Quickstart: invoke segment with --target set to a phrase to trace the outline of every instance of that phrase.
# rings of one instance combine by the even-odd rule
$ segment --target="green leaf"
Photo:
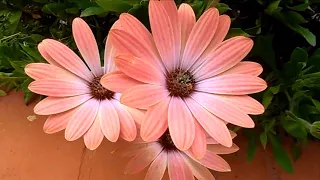
[[[76,16],[79,12],[79,8],[78,7],[74,7],[72,8],[67,8],[65,11],[70,14],[75,14]]]
[[[115,0],[96,0],[96,3],[107,11],[111,11],[120,13],[124,12],[128,12],[133,6],[133,5],[125,1],[121,0],[113,1]]]
[[[287,172],[291,174],[293,173],[293,166],[291,161],[287,153],[284,149],[283,147],[277,139],[275,135],[271,133],[268,133],[268,138],[270,141],[270,142],[272,149],[273,154],[276,161],[279,165],[281,167]]]
[[[13,24],[20,20],[22,12],[21,11],[17,11],[15,12],[11,12],[10,15],[9,21],[12,25]]]
[[[222,14],[228,11],[229,10],[233,10],[226,4],[222,3],[218,3],[216,6],[216,7],[219,11],[220,14]]]
[[[235,36],[242,36],[249,37],[251,36],[242,30],[243,29],[237,28],[231,28],[226,36],[226,39],[228,39]]]
[[[255,135],[251,135],[250,139],[248,143],[247,150],[247,160],[248,162],[252,161],[256,153],[257,149],[257,140]]]
[[[267,141],[268,140],[267,133],[266,132],[262,132],[260,135],[260,139],[261,143],[262,144],[264,149],[266,149]]]
[[[46,4],[42,9],[43,12],[49,14],[51,14],[57,16],[61,14],[61,13],[65,11],[66,7],[67,8],[65,4],[61,3],[49,3],[51,4]]]
[[[280,0],[275,0],[277,1],[274,1],[270,3],[265,11],[266,13],[271,15],[272,14],[277,10],[279,6]]]
[[[298,25],[295,25],[291,26],[291,28],[292,29],[304,37],[310,45],[315,46],[316,44],[316,36],[311,32],[309,30]]]
[[[291,153],[294,161],[298,160],[302,153],[301,152],[301,147],[298,145],[301,144],[297,142],[293,142],[291,148]]]
[[[311,127],[310,132],[313,136],[319,139],[320,139],[320,121],[317,121],[313,123]]]
[[[271,103],[273,99],[274,95],[278,93],[280,89],[280,85],[276,85],[278,86],[269,87],[264,93],[262,99],[262,103],[266,110],[268,107]]]
[[[80,17],[85,17],[94,15],[98,15],[107,12],[103,9],[105,8],[99,7],[89,7],[82,11]]]
[[[294,63],[303,62],[307,62],[308,58],[308,53],[301,48],[297,47],[298,48],[295,48],[290,57],[290,61]]]
[[[298,138],[304,138],[306,137],[308,133],[306,128],[298,122],[295,121],[290,118],[286,118],[282,120],[281,123],[284,129],[292,136]]]
[[[294,6],[290,6],[292,7],[288,6],[288,8],[293,10],[296,11],[304,11],[309,7],[309,3],[307,2]]]
[[[313,104],[314,104],[318,111],[320,111],[320,102],[314,99],[312,99]]]
[[[275,95],[276,93],[277,95],[280,89],[281,85],[276,85],[278,86],[274,86],[269,88],[271,92]]]
[[[1,90],[0,91],[0,96],[6,96],[7,94],[5,91]]]

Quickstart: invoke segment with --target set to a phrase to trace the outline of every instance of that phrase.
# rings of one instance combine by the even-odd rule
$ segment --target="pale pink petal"
[[[194,92],[191,96],[192,96],[192,98],[209,111],[223,120],[236,125],[243,127],[249,128],[253,128],[255,124],[254,123],[252,119],[244,112],[232,104],[224,100],[218,95],[203,93],[198,92]]]
[[[106,88],[114,92],[118,92],[121,93],[130,88],[137,85],[142,84],[142,82],[136,80],[124,74],[123,72],[119,71],[114,71],[105,75],[101,78],[100,83]]]
[[[140,134],[143,140],[150,142],[150,141],[154,141],[161,137],[168,127],[168,111],[169,103],[171,98],[169,97],[166,98],[155,105],[148,108],[147,112],[143,121],[142,121]]]
[[[215,180],[214,176],[211,173],[208,169],[200,164],[189,157],[183,154],[182,154],[185,161],[188,166],[192,172],[195,177],[199,180]]]
[[[47,115],[60,113],[71,109],[78,106],[83,103],[92,98],[93,97],[89,94],[85,94],[83,95],[67,97],[48,97],[39,102],[34,108],[34,112],[39,115]]]
[[[174,19],[169,19],[171,18],[167,12],[167,11],[163,6],[160,1],[149,1],[149,14],[150,24],[154,40],[160,55],[164,64],[166,68],[169,72],[177,67],[179,62],[180,50],[180,35],[175,28],[179,28],[180,27],[173,23]],[[175,40],[179,39],[179,41]]]
[[[97,113],[99,109],[99,104],[100,102],[94,99],[89,99],[86,103],[82,104],[74,114],[68,124],[66,128],[65,135],[65,139],[69,141],[73,141],[76,140],[86,133],[89,128],[90,128],[96,117]]]
[[[209,135],[207,134],[206,140],[207,144],[220,144],[220,143]],[[237,134],[230,130],[229,131],[232,139],[234,139],[237,135]]]
[[[215,77],[203,80],[197,83],[195,87],[195,90],[203,92],[218,94],[237,95],[243,95],[255,93],[260,92],[266,89],[268,87],[267,86],[266,82],[262,79],[258,77],[244,74],[231,74],[227,75],[217,76]]]
[[[239,147],[235,144],[234,144],[230,147],[226,147],[220,144],[211,144],[213,145],[208,145],[207,147],[208,151],[210,151],[216,154],[230,154],[238,151],[239,149]]]
[[[211,8],[204,12],[204,13],[199,19],[194,26],[187,41],[187,42],[182,59],[182,63],[181,65],[182,69],[188,69],[191,67],[204,51],[207,47],[211,41],[214,35],[218,25],[219,15],[219,11],[215,8]]]
[[[185,101],[193,115],[200,124],[206,131],[210,136],[223,145],[229,147],[232,145],[232,139],[229,132],[228,128],[222,120],[216,116],[212,114],[207,110],[201,106],[201,105],[191,98],[186,98]]]
[[[168,158],[167,153],[166,151],[162,151],[157,157],[151,164],[146,175],[145,180],[161,180],[165,172],[167,165],[167,160]]]
[[[49,116],[49,117],[46,121],[43,127],[44,132],[48,134],[52,134],[60,131],[65,129],[67,126],[67,125],[72,118],[74,114],[79,108],[79,106],[75,108],[62,113],[56,114]]]
[[[254,76],[258,76],[262,73],[263,69],[261,65],[255,62],[247,61],[242,61],[230,69],[220,74],[220,75],[233,74],[245,74]]]
[[[126,107],[116,100],[111,100],[112,104],[117,112],[120,122],[120,135],[124,140],[128,141],[132,141],[136,138],[137,134],[137,130],[134,119],[133,118],[130,113],[126,110]]]
[[[199,159],[203,158],[205,154],[207,149],[206,136],[205,132],[202,127],[201,127],[197,121],[195,121],[195,138],[193,143],[190,149],[190,151],[194,156],[195,158]]]
[[[49,96],[59,97],[74,96],[90,93],[89,87],[86,84],[82,83],[67,81],[63,80],[49,79],[44,79],[42,80],[34,81],[30,83],[28,87],[30,91],[31,91],[38,94]]]
[[[72,26],[72,30],[74,38],[75,41],[79,51],[81,54],[86,63],[89,67],[90,68],[92,73],[97,77],[102,75],[103,71],[101,67],[100,60],[99,50],[94,36],[89,26],[85,21],[80,18],[75,18],[73,21]]]
[[[118,68],[125,74],[139,81],[151,84],[156,84],[161,85],[165,84],[165,75],[151,64],[144,60],[130,55],[120,55],[115,58],[115,62]]]
[[[133,108],[126,106],[127,111],[130,113],[136,124],[140,126],[142,123],[142,121],[145,117],[146,110],[145,112],[145,110],[141,110],[139,109]]]
[[[69,48],[65,45],[55,40],[50,39],[46,39],[42,41],[42,42],[45,47],[48,54],[57,62],[66,69],[75,74],[88,81],[90,81],[93,79],[93,75],[89,70],[81,59]]]
[[[38,46],[38,50],[43,58],[49,63],[53,65],[59,67],[63,67],[58,63],[47,53],[45,45],[43,43],[39,43]]]
[[[205,155],[201,160],[196,160],[204,166],[210,169],[221,172],[227,172],[231,171],[231,169],[228,163],[221,157],[212,152],[208,151],[207,151]]]
[[[116,142],[118,140],[120,133],[120,121],[117,112],[110,101],[109,100],[105,100],[100,102],[100,107],[98,115],[99,117],[101,129],[104,135],[108,140],[112,142]]]
[[[85,133],[84,138],[84,142],[87,148],[91,150],[95,150],[100,145],[103,140],[104,135],[103,134],[101,130],[100,121],[100,116],[96,116],[95,120],[87,132]]]
[[[208,57],[204,63],[203,63],[195,70],[194,75],[195,77],[198,81],[212,77],[225,71],[231,68],[237,64],[249,53],[253,46],[253,41],[250,39],[245,37],[239,36],[228,39],[228,40],[225,41]]]
[[[194,120],[190,111],[184,101],[179,97],[172,97],[169,105],[168,114],[168,122],[169,130],[172,140],[177,148],[183,151],[189,149],[191,146],[194,140],[195,136],[195,127]]]
[[[124,92],[121,97],[121,103],[131,107],[145,109],[156,104],[170,95],[167,89],[163,86],[153,85],[144,84],[142,85],[138,85],[131,88]]]
[[[170,180],[194,180],[193,175],[190,169],[185,163],[184,159],[180,154],[180,152],[176,151],[170,151],[172,152],[168,152],[168,172]]]
[[[137,145],[136,140],[132,143],[133,142],[128,143],[128,142],[119,147],[112,152],[114,154],[120,157],[133,157],[139,154],[155,144],[159,144],[157,142],[149,143],[138,143]]]
[[[142,170],[152,163],[160,153],[162,151],[163,147],[159,144],[155,144],[145,149],[138,154],[137,156],[133,157],[126,167],[125,172],[127,174],[133,174],[138,172]]]
[[[178,11],[178,15],[181,27],[181,52],[183,55],[184,49],[185,47],[190,34],[196,22],[196,20],[194,12],[191,6],[185,3],[182,3],[179,7]]]
[[[199,58],[194,64],[191,68],[190,70],[193,71],[204,62],[207,58],[211,56],[211,55],[215,50],[221,43],[224,39],[228,32],[230,27],[231,21],[230,17],[226,15],[222,15],[219,17],[219,21],[218,26],[214,35],[211,41],[204,52],[202,54]]]
[[[110,39],[109,35],[108,34],[105,47],[104,56],[104,73],[108,73],[111,72],[116,69],[116,66],[114,62],[114,58],[117,54],[117,51],[114,45]],[[118,20],[112,25],[111,30],[114,29],[121,29],[121,25],[120,20]]]
[[[264,112],[264,106],[259,102],[253,98],[247,95],[239,96],[233,96],[225,95],[221,95],[221,99],[222,98],[226,101],[236,106],[240,109],[244,111],[245,113],[255,115],[263,114]]]

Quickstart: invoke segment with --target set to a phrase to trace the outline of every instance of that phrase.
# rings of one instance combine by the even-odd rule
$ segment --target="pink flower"
[[[195,139],[196,122],[198,122],[206,132],[224,146],[231,147],[233,142],[225,123],[231,123],[243,127],[254,128],[254,123],[248,114],[260,114],[264,112],[264,106],[246,94],[256,93],[266,89],[266,82],[257,76],[262,72],[262,66],[254,62],[239,62],[251,51],[254,42],[248,38],[239,36],[223,41],[230,27],[230,18],[224,14],[220,16],[217,8],[210,8],[196,21],[192,8],[188,4],[183,4],[177,9],[173,0],[150,0],[149,5],[149,15],[152,34],[135,18],[128,14],[121,14],[120,19],[121,28],[110,31],[110,38],[114,44],[123,54],[115,57],[115,64],[123,72],[118,74],[110,74],[103,77],[101,81],[102,85],[116,92],[122,92],[121,103],[136,108],[147,109],[146,115],[142,122],[140,136],[146,141],[151,142],[161,137],[164,132],[169,128],[172,140],[178,149],[183,150],[189,149]],[[201,151],[196,157],[204,156],[205,151]],[[126,83],[116,84],[124,81],[133,83]]]
[[[122,105],[119,101],[120,94],[114,92],[103,87],[100,83],[101,76],[105,74],[112,73],[115,69],[115,65],[113,59],[115,52],[113,45],[107,39],[104,58],[104,67],[101,67],[98,47],[93,34],[88,25],[81,18],[76,18],[72,25],[74,38],[85,63],[70,49],[60,42],[50,39],[46,39],[37,46],[42,56],[51,64],[39,63],[33,63],[26,66],[25,71],[31,78],[36,79],[28,86],[31,91],[48,97],[37,104],[34,109],[35,113],[41,115],[50,115],[44,125],[44,131],[49,134],[54,133],[65,129],[65,138],[69,141],[73,141],[83,136],[85,144],[89,149],[96,149],[102,141],[104,136],[109,140],[113,142],[117,141],[119,136],[128,141],[133,141],[137,134],[135,122],[134,120],[144,115],[138,110]]]
[[[194,175],[197,179],[210,180],[214,180],[214,177],[207,168],[217,171],[224,172],[232,171],[229,164],[221,157],[217,154],[230,154],[239,150],[238,146],[234,144],[230,147],[223,146],[208,136],[208,147],[203,158],[199,160],[192,155],[190,151],[185,151],[185,152],[178,150],[174,144],[168,131],[166,131],[157,141],[147,143],[141,139],[137,138],[134,142],[125,147],[116,149],[115,153],[127,157],[132,157],[125,170],[125,173],[133,174],[138,172],[149,166],[148,171],[144,180],[161,180],[165,172],[166,168],[168,168],[169,177],[171,180],[178,179],[194,179]]]

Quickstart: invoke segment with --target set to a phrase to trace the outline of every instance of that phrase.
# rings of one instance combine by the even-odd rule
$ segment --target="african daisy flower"
[[[115,64],[123,73],[105,75],[101,80],[102,85],[116,92],[124,91],[121,97],[121,103],[136,108],[147,109],[146,116],[142,122],[140,134],[143,140],[151,142],[161,137],[168,127],[174,143],[179,150],[188,150],[195,139],[195,122],[197,121],[209,135],[223,145],[228,147],[232,146],[232,140],[225,123],[231,123],[243,127],[254,128],[254,123],[248,114],[260,114],[264,112],[263,106],[247,94],[260,92],[266,88],[266,82],[257,76],[262,72],[262,67],[254,62],[240,62],[249,52],[253,46],[253,41],[248,38],[239,36],[223,41],[229,29],[231,20],[227,15],[219,15],[217,8],[210,8],[196,21],[194,12],[189,4],[181,4],[178,10],[173,0],[150,0],[149,5],[149,16],[152,34],[135,18],[128,14],[121,14],[120,19],[122,29],[115,29],[110,31],[110,38],[116,47],[124,53],[115,58]],[[202,151],[196,156],[201,158],[206,151]],[[131,82],[118,84],[117,82]]]
[[[113,45],[107,40],[104,57],[104,67],[101,67],[98,47],[93,34],[86,22],[77,17],[73,22],[72,27],[74,39],[81,54],[85,61],[85,63],[70,49],[60,42],[50,39],[43,40],[38,46],[40,53],[50,64],[42,63],[33,63],[26,66],[25,71],[31,78],[36,79],[28,86],[31,91],[48,97],[37,104],[34,109],[35,113],[41,115],[50,115],[44,125],[44,131],[49,134],[57,132],[65,129],[65,136],[66,140],[71,141],[75,140],[83,136],[85,144],[89,149],[96,149],[102,141],[104,136],[110,141],[114,142],[118,140],[119,136],[128,141],[133,141],[137,133],[134,119],[144,114],[135,109],[124,106],[119,101],[120,94],[114,92],[103,87],[100,83],[101,76],[105,74],[112,73],[115,69],[113,58],[115,53]]]

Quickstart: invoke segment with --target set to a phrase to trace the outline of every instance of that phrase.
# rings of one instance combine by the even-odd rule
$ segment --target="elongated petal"
[[[220,144],[211,144],[213,145],[208,145],[207,149],[209,150],[207,151],[210,151],[216,154],[230,154],[238,151],[239,149],[239,147],[235,144],[234,144],[230,147],[226,147]]]
[[[183,55],[184,49],[185,47],[190,34],[196,22],[196,20],[194,12],[191,6],[185,3],[182,3],[179,8],[178,11],[178,15],[181,27],[181,52]]]
[[[237,64],[249,53],[253,46],[253,42],[251,39],[244,37],[240,36],[238,37],[234,37],[229,39],[225,41],[212,53],[210,57],[208,57],[206,61],[195,70],[195,77],[198,81],[212,77],[225,71],[231,68]]]
[[[218,76],[204,80],[203,80],[196,84],[196,85],[195,89],[202,92],[212,93],[217,94],[238,95],[243,95],[255,93],[260,92],[266,89],[267,85],[265,81],[261,78],[249,75],[241,74],[229,74],[231,75],[226,75]]]
[[[41,43],[43,43],[45,47],[48,54],[58,63],[63,67],[73,73],[88,81],[90,81],[93,79],[93,75],[86,66],[83,62],[73,51],[63,44],[57,41],[50,39],[46,39]]]
[[[103,74],[103,71],[101,67],[100,60],[99,50],[94,36],[90,28],[86,22],[80,18],[75,18],[73,21],[72,26],[72,30],[75,42],[82,56],[86,63],[89,67],[94,75],[98,77],[99,76]]]
[[[185,155],[183,155],[185,161],[188,166],[192,172],[195,177],[199,180],[201,179],[206,180],[215,180],[214,176],[212,175],[208,169],[200,164],[189,157]]]
[[[147,149],[155,144],[159,144],[157,142],[149,143],[136,143],[136,141],[132,143],[124,143],[122,144],[111,153],[117,155],[115,156],[124,157],[132,157],[136,156]]]
[[[131,115],[126,109],[120,102],[116,100],[113,100],[111,101],[113,106],[117,112],[120,122],[120,135],[124,140],[128,141],[132,141],[136,138],[137,134],[137,130],[134,119],[133,119]]]
[[[166,151],[162,151],[152,163],[149,168],[145,178],[145,180],[161,180],[165,172],[167,166],[168,156]]]
[[[204,51],[207,47],[211,41],[214,35],[218,25],[219,15],[219,11],[215,8],[211,8],[205,12],[199,19],[192,30],[188,39],[182,59],[182,65],[181,65],[183,69],[188,69],[191,67]]]
[[[131,107],[145,109],[156,104],[162,100],[169,96],[169,92],[164,88],[166,87],[155,85],[150,85],[145,84],[141,85],[138,85],[131,88],[124,92],[121,97],[121,103]]]
[[[103,76],[101,79],[100,83],[106,88],[114,92],[118,92],[121,93],[130,88],[137,85],[142,84],[142,82],[136,80],[124,74],[123,72],[119,71],[114,71],[110,73]]]
[[[158,144],[154,144],[154,145],[145,149],[131,160],[126,167],[125,172],[127,174],[133,174],[138,172],[142,170],[152,163],[160,153],[161,152],[163,148]]]
[[[48,96],[58,97],[75,96],[89,93],[90,92],[88,86],[85,84],[74,82],[67,81],[63,80],[49,79],[43,79],[45,80],[41,80],[35,81],[29,84],[29,90],[35,93]]]
[[[104,136],[101,130],[100,121],[100,116],[96,116],[95,120],[87,132],[85,133],[84,138],[84,142],[87,148],[91,150],[93,150],[97,149],[99,145],[100,145],[102,141]]]
[[[144,119],[146,111],[145,110],[141,110],[139,109],[133,108],[126,106],[126,109],[130,114],[134,120],[139,130],[142,123],[143,118]]]
[[[199,159],[203,158],[205,154],[207,149],[206,136],[205,132],[202,127],[201,127],[197,121],[195,121],[195,138],[193,143],[190,149],[190,151],[194,156],[195,158]]]
[[[43,44],[42,42],[38,44],[38,50],[43,58],[49,63],[52,65],[59,67],[63,67],[58,63],[50,56],[46,50],[46,48],[44,44],[44,42]]]
[[[173,152],[168,152],[168,172],[170,180],[194,180],[193,175],[190,169],[185,163],[184,159],[183,158],[178,151],[171,151]]]
[[[161,137],[168,127],[168,111],[169,103],[171,98],[169,97],[166,98],[155,105],[148,108],[145,118],[142,122],[141,127],[140,134],[143,140],[150,142],[150,141],[154,141]]]
[[[235,74],[245,74],[254,76],[258,76],[262,73],[263,69],[261,65],[255,62],[247,61],[242,61],[230,69],[220,74],[220,75]]]
[[[96,117],[97,113],[99,109],[99,101],[98,101],[94,99],[90,99],[85,103],[79,107],[79,108],[74,114],[68,124],[66,128],[65,135],[65,139],[69,141],[73,141],[79,138],[86,133],[89,128],[90,128]]]
[[[164,64],[168,71],[170,71],[176,68],[179,62],[180,50],[180,36],[179,41],[175,41],[179,38],[175,37],[180,34],[176,32],[178,32],[175,28],[179,26],[174,25],[169,15],[166,10],[163,6],[160,1],[149,1],[149,12],[150,24],[154,40],[160,55]]]
[[[207,151],[205,155],[201,160],[196,160],[200,163],[204,166],[205,166],[210,169],[221,172],[227,172],[231,171],[231,169],[228,163],[222,158],[214,153],[210,151]]]
[[[255,115],[263,114],[264,113],[264,109],[263,105],[253,98],[247,95],[239,96],[235,96],[221,95],[222,98],[226,101],[236,106],[240,109],[244,111],[245,113]]]
[[[192,98],[209,111],[218,117],[226,121],[239,126],[248,128],[252,128],[254,127],[254,123],[252,119],[244,112],[232,104],[227,102],[221,98],[220,99],[219,95],[210,94],[204,93],[196,92],[192,94]]]
[[[168,114],[168,122],[169,130],[172,140],[178,149],[182,150],[182,151],[186,150],[190,148],[194,140],[195,134],[195,127],[194,120],[191,113],[188,108],[184,101],[179,97],[172,97],[169,105]]]
[[[159,71],[151,64],[142,59],[129,55],[120,55],[115,58],[115,62],[118,68],[125,74],[139,81],[151,84],[156,84],[160,85],[161,84],[165,84],[165,75],[160,71]]]
[[[200,124],[206,131],[210,136],[223,145],[229,147],[232,145],[232,139],[230,135],[229,131],[225,124],[221,119],[216,116],[212,114],[207,110],[202,107],[201,105],[191,98],[186,98],[185,101],[193,115]]]
[[[208,134],[206,140],[208,145],[211,144],[221,144],[213,138],[210,136]],[[238,135],[236,133],[230,130],[229,131],[232,139],[233,139]]]
[[[34,112],[39,115],[47,115],[60,113],[74,108],[75,107],[76,107],[83,103],[92,98],[93,97],[89,94],[85,94],[83,95],[68,97],[48,97],[44,99],[40,102],[34,107]]]
[[[117,54],[118,52],[114,44],[111,40],[109,34],[107,37],[104,53],[104,72],[105,74],[111,72],[116,69],[116,66],[114,62],[114,58]],[[121,26],[120,20],[117,20],[112,26],[110,30],[115,29],[122,29]]]
[[[103,100],[105,101],[101,101],[100,106],[99,112],[98,117],[99,115],[100,124],[102,131],[104,135],[108,140],[112,142],[116,142],[118,140],[120,133],[120,121],[117,112],[110,101],[108,100]]]

